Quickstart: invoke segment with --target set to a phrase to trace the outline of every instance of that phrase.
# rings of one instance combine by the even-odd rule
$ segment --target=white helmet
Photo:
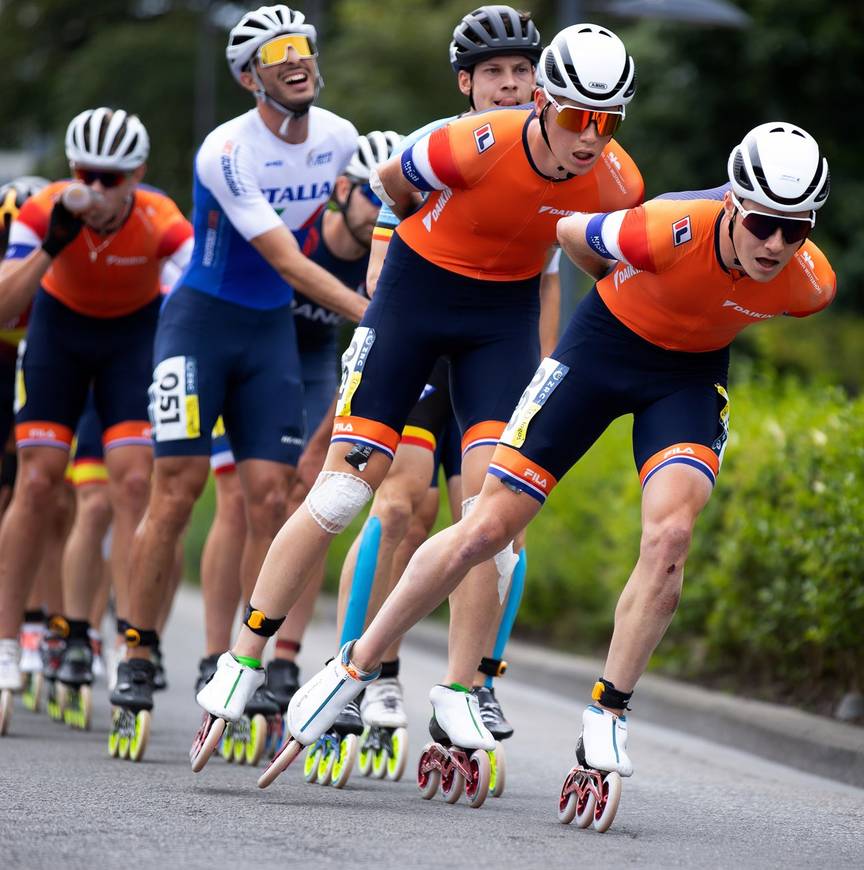
[[[399,147],[402,139],[401,135],[393,131],[373,131],[359,137],[357,150],[344,171],[345,175],[359,182],[368,182],[373,168],[388,159]]]
[[[830,175],[826,159],[822,157],[817,143],[813,137],[801,128],[785,122],[770,122],[756,127],[746,134],[742,142],[732,150],[728,162],[728,172],[733,191],[740,200],[746,198],[767,207],[784,212],[793,212],[819,209],[826,201],[830,188]]]
[[[149,152],[149,137],[144,126],[138,117],[123,110],[101,107],[80,112],[70,123],[67,129],[65,141],[65,151],[70,164],[109,170],[129,171],[141,166],[147,159]]]
[[[246,69],[261,46],[274,37],[283,34],[296,34],[306,36],[315,49],[317,36],[315,27],[306,23],[304,14],[281,4],[273,6],[262,6],[255,10],[246,13],[230,32],[226,52],[226,57],[233,76],[239,82],[241,73]]]
[[[628,104],[632,99],[636,89],[634,60],[628,54],[622,41],[609,29],[592,24],[584,23],[570,26],[558,33],[544,50],[538,68],[538,75],[542,75],[546,89],[553,97],[567,98],[600,110]]]

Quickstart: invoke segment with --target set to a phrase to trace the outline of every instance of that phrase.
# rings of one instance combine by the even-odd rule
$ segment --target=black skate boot
[[[158,643],[151,648],[150,655],[150,659],[154,666],[153,687],[155,691],[164,691],[168,686],[164,665],[164,660],[160,645]]]
[[[91,685],[93,681],[92,664],[93,657],[89,639],[69,639],[63,654],[57,673],[57,700],[63,712],[63,720],[68,726],[88,731],[91,723],[92,697]]]
[[[151,660],[137,658],[120,662],[118,666],[116,685],[110,697],[110,701],[113,706],[112,725],[109,735],[109,755],[138,762],[143,756],[149,735],[153,699],[155,667]]]
[[[266,685],[274,697],[283,714],[287,709],[291,699],[299,687],[299,670],[296,662],[275,658],[266,667]]]
[[[481,717],[484,724],[495,738],[500,741],[512,737],[514,730],[504,716],[502,708],[495,695],[494,689],[483,686],[472,688],[472,693],[477,696],[480,708]]]
[[[195,685],[195,695],[208,683],[215,673],[217,668],[217,662],[221,654],[217,653],[202,658],[199,662],[199,671]]]
[[[50,718],[55,721],[62,721],[63,711],[58,698],[58,692],[57,675],[67,643],[65,637],[60,633],[50,628],[43,636],[40,645],[43,663],[43,677],[45,682],[46,702],[46,710]]]

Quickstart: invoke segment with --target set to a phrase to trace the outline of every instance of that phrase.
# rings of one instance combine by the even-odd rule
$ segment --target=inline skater
[[[357,575],[358,555],[363,547],[362,572],[375,568],[367,611],[371,618],[390,591],[411,554],[406,549],[409,528],[415,539],[431,478],[437,487],[433,466],[440,446],[446,449],[444,465],[448,480],[461,475],[461,462],[451,457],[448,434],[457,429],[450,396],[449,363],[443,358],[437,361],[418,402],[408,415],[391,469],[375,494],[369,520],[351,546],[340,576],[341,616],[356,579],[360,581],[358,596],[370,581]],[[460,93],[469,100],[465,115],[531,103],[534,91],[536,65],[542,50],[541,36],[530,16],[506,5],[483,6],[465,15],[455,28],[448,52]],[[363,721],[376,731],[365,741],[377,746],[379,729],[404,728],[407,724],[399,678],[398,643],[388,653],[382,665],[382,675],[362,697]],[[373,292],[391,238],[400,220],[386,204],[377,219],[370,262],[369,281]],[[406,149],[433,130],[455,120],[456,116],[431,122],[408,136],[402,146]],[[542,318],[548,319],[558,300],[549,298],[551,282],[545,278],[541,283]],[[456,631],[466,611],[462,601],[453,598],[451,616]],[[343,715],[350,718],[354,707],[348,707]],[[483,707],[480,712],[488,719],[491,712]]]
[[[313,105],[320,87],[315,30],[301,14],[281,4],[247,12],[230,33],[225,55],[233,77],[256,101],[255,108],[215,129],[204,141],[195,159],[194,211],[195,245],[191,261],[164,305],[155,344],[153,383],[151,392],[156,458],[152,498],[131,550],[132,604],[125,678],[112,696],[112,704],[132,710],[152,708],[152,669],[147,660],[173,549],[208,476],[212,429],[219,414],[223,415],[246,498],[248,524],[241,582],[249,588],[274,534],[283,522],[293,474],[302,443],[302,390],[290,302],[295,288],[346,317],[359,321],[367,302],[303,254],[302,242],[332,193],[333,184],[356,150],[357,132],[348,121]]]
[[[343,377],[332,442],[325,468],[305,503],[278,535],[263,566],[232,655],[222,656],[214,678],[198,699],[216,721],[235,718],[235,710],[264,678],[256,663],[269,637],[300,593],[306,577],[336,535],[359,513],[387,472],[408,413],[438,356],[450,355],[453,403],[463,432],[463,497],[478,491],[495,444],[518,397],[512,383],[529,379],[538,358],[539,277],[561,212],[629,207],[642,200],[643,182],[630,157],[611,139],[635,90],[634,64],[620,40],[607,29],[587,24],[570,27],[558,34],[540,58],[548,86],[536,92],[532,108],[502,109],[461,119],[439,128],[379,168],[372,188],[401,215],[409,213],[420,190],[432,194],[394,233],[372,303],[343,360]],[[478,568],[490,579],[490,607],[476,614],[473,639],[462,639],[463,671],[450,670],[444,684],[431,690],[436,722],[454,745],[463,749],[493,749],[495,740],[479,720],[477,698],[467,692],[497,611],[498,584],[505,588],[516,557],[511,548],[498,561]],[[292,710],[306,710],[315,690],[308,686],[293,697],[287,720],[294,737],[305,744],[316,740],[355,693],[336,692],[318,714],[301,720]],[[296,744],[286,744],[263,779],[268,782],[295,756]],[[349,683],[363,686],[378,676],[379,657],[374,668]],[[337,669],[348,656],[347,646],[335,660]]]
[[[804,317],[824,309],[835,296],[836,279],[826,258],[807,238],[829,193],[829,168],[814,138],[793,124],[774,122],[755,127],[732,152],[727,163],[731,187],[721,202],[656,200],[636,209],[569,215],[557,225],[563,251],[599,281],[580,305],[552,357],[544,360],[519,402],[493,456],[481,496],[471,514],[421,547],[397,588],[366,633],[340,660],[355,674],[373,673],[389,644],[442,599],[467,569],[500,550],[539,510],[554,486],[617,416],[634,413],[634,457],[643,487],[643,533],[638,561],[619,599],[608,657],[582,718],[584,728],[576,748],[579,765],[567,776],[559,804],[561,820],[568,823],[579,811],[581,823],[606,829],[616,809],[621,777],[633,774],[627,751],[627,710],[634,688],[673,616],[680,597],[684,567],[696,518],[711,496],[727,441],[730,416],[726,385],[730,342],[746,326],[781,315]],[[295,695],[302,702],[288,712],[291,726],[312,716],[314,699],[347,673],[339,660]],[[352,677],[334,698],[338,705],[363,686]],[[609,260],[617,265],[603,277]]]
[[[332,201],[309,228],[303,246],[303,253],[346,285],[363,293],[373,227],[381,202],[368,186],[371,169],[388,158],[402,137],[392,131],[374,131],[360,137],[355,155],[335,182]],[[202,590],[204,595],[207,654],[200,662],[197,692],[213,672],[218,656],[230,646],[233,621],[240,598],[239,561],[245,533],[245,505],[228,436],[223,434],[218,452],[215,443],[211,464],[216,478],[217,510],[202,556]],[[327,416],[332,417],[332,405],[337,391],[338,333],[344,318],[297,292],[292,301],[303,388],[304,448],[298,464],[297,478],[289,499],[289,514],[300,505],[324,461],[329,425],[322,439],[313,437]],[[299,681],[295,659],[324,576],[323,562],[315,579],[277,636],[276,656],[268,665],[267,687],[283,713]]]
[[[115,554],[113,569],[119,607],[125,607],[126,558],[132,533],[145,508],[153,451],[146,411],[146,387],[149,382],[153,335],[159,306],[159,270],[165,259],[187,260],[191,228],[174,203],[163,194],[138,187],[146,171],[149,141],[145,127],[135,115],[105,107],[83,111],[68,124],[65,151],[78,184],[66,181],[51,184],[27,201],[11,227],[9,248],[0,269],[0,317],[15,316],[34,299],[20,375],[16,429],[20,473],[13,498],[0,530],[0,544],[4,557],[0,571],[0,686],[11,687],[16,681],[18,627],[46,533],[45,517],[55,508],[63,486],[73,434],[92,382],[96,405],[105,428],[102,437],[113,498]],[[69,613],[67,644],[82,647],[88,643],[89,612]],[[78,197],[77,214],[63,203]]]

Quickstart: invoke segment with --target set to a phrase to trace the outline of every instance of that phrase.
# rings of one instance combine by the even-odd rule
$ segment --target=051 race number
[[[197,366],[194,357],[176,356],[165,359],[156,366],[150,391],[149,413],[155,441],[168,441],[200,438],[200,414],[197,385]]]

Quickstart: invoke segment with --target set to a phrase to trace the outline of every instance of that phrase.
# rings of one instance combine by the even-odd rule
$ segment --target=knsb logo
[[[495,144],[494,134],[491,127],[491,124],[487,123],[480,127],[475,129],[473,132],[478,153],[483,153]]]
[[[810,253],[806,251],[801,251],[801,258],[811,270],[815,270],[815,263]]]
[[[672,227],[673,233],[673,242],[674,246],[679,246],[691,240],[692,235],[691,225],[689,215],[673,223]]]
[[[527,478],[537,485],[539,487],[545,491],[548,486],[548,480],[536,471],[530,468],[524,470],[523,477]]]
[[[574,215],[577,211],[556,208],[546,205],[541,205],[537,214],[547,214],[560,217],[566,217]]]
[[[622,165],[620,160],[614,152],[610,151],[605,155],[608,162],[613,166],[620,172],[622,169]]]

